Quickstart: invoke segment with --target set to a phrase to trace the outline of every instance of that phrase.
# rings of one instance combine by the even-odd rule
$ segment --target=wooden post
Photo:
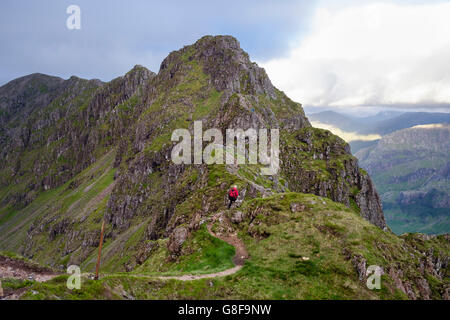
[[[103,219],[102,223],[100,239],[98,255],[98,258],[96,266],[96,274],[94,279],[97,280],[98,280],[99,269],[100,267],[101,254],[102,246],[103,242],[104,230],[105,221]]]
[[[0,298],[2,298],[4,294],[3,291],[1,280],[0,281]]]

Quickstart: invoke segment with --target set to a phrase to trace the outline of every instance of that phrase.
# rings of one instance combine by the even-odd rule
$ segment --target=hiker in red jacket
[[[239,195],[239,193],[236,185],[233,185],[230,189],[228,193],[228,195],[229,201],[228,208],[229,210],[232,204],[232,203],[236,201]]]

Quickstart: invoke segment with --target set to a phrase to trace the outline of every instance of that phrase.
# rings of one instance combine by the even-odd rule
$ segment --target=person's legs
[[[233,202],[236,201],[236,198],[229,196],[229,200],[228,209],[230,209]]]

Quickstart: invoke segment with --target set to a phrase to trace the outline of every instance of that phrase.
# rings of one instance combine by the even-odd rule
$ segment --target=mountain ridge
[[[234,277],[251,277],[250,283],[256,281],[249,273],[269,277],[284,288],[290,274],[308,281],[315,277],[333,278],[335,274],[346,274],[352,278],[349,296],[380,297],[363,286],[366,263],[382,264],[392,280],[381,296],[422,297],[442,297],[446,293],[440,269],[432,274],[436,281],[425,285],[417,280],[428,276],[427,269],[418,273],[411,268],[401,276],[395,263],[406,259],[399,248],[405,240],[396,237],[387,229],[378,194],[368,174],[360,168],[347,143],[325,130],[313,128],[304,114],[302,107],[273,86],[264,70],[251,62],[237,40],[229,36],[205,36],[193,44],[171,53],[163,60],[158,75],[138,65],[124,76],[101,85],[75,79],[76,92],[68,90],[37,112],[20,128],[9,122],[8,132],[2,134],[2,156],[0,195],[0,248],[16,252],[62,270],[70,264],[80,265],[84,271],[92,271],[95,264],[101,221],[105,219],[106,225],[102,267],[105,272],[191,272],[209,273],[207,269],[224,267],[227,258],[215,251],[220,244],[205,233],[204,223],[218,213],[233,221],[228,227],[246,241],[246,246],[254,255]],[[202,121],[204,129],[251,128],[280,128],[280,171],[274,177],[259,174],[260,165],[176,165],[170,161],[172,130],[183,127],[192,133],[194,121]],[[271,246],[294,246],[289,237],[303,242],[305,252],[277,252],[273,259],[286,259],[287,269],[279,274],[264,267],[260,243],[269,251]],[[226,191],[234,183],[240,190],[240,196],[229,212],[225,210],[227,202]],[[434,271],[437,263],[447,264],[446,247],[429,269]],[[329,287],[324,286],[308,297],[318,297]],[[310,262],[294,260],[300,255],[312,257]],[[336,242],[348,249],[344,254],[336,249]],[[217,223],[212,227],[215,234],[225,226]],[[25,139],[16,133],[23,130],[29,133]],[[382,257],[392,248],[395,257]],[[247,289],[243,289],[234,296],[243,297]],[[423,260],[418,256],[414,256],[418,265]],[[13,159],[20,159],[20,165],[13,163]],[[406,251],[414,253],[411,244]],[[282,234],[293,229],[292,234]]]

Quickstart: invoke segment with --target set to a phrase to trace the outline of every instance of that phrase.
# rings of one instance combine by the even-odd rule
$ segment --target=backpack
[[[237,199],[239,194],[238,190],[235,188],[231,188],[229,192],[229,196]]]

